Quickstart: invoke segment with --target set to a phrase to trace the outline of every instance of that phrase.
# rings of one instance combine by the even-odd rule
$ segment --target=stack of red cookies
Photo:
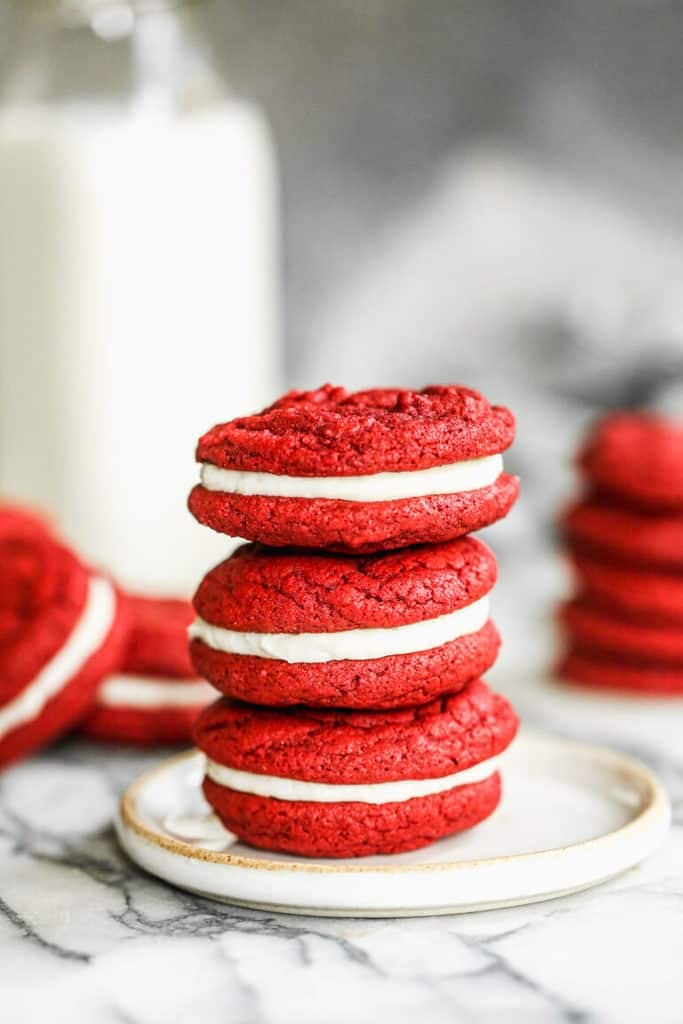
[[[559,666],[559,674],[566,680],[591,686],[651,695],[683,695],[683,424],[650,414],[618,413],[599,422],[579,454],[578,464],[588,486],[588,494],[569,509],[563,519],[563,528],[578,584],[577,596],[561,608],[560,614],[568,640],[568,649]]]
[[[32,753],[68,731],[80,726],[94,738],[107,741],[146,744],[190,741],[191,725],[212,694],[208,685],[194,674],[188,655],[186,631],[193,614],[189,602],[148,599],[126,595],[108,578],[90,568],[54,534],[48,525],[33,514],[8,506],[0,506],[0,564],[3,570],[0,591],[0,768]]]
[[[387,389],[353,393],[329,385],[315,392],[291,392],[261,413],[214,427],[198,442],[201,482],[190,495],[190,509],[199,521],[216,530],[251,541],[206,575],[195,594],[191,652],[194,668],[225,696],[200,714],[194,738],[206,757],[204,794],[226,827],[253,846],[311,856],[348,857],[413,849],[483,821],[499,803],[501,787],[497,761],[516,733],[518,719],[506,699],[491,692],[480,677],[495,661],[500,641],[488,611],[488,595],[496,580],[496,560],[485,545],[468,534],[505,516],[517,497],[518,481],[503,471],[501,454],[514,440],[514,419],[506,408],[491,406],[479,393],[460,387],[433,387],[420,392]]]

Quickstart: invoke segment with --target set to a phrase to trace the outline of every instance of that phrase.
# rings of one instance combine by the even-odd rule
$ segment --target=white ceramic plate
[[[250,907],[314,915],[386,917],[464,912],[539,901],[584,889],[625,871],[655,851],[663,842],[670,823],[670,803],[659,781],[643,764],[616,751],[523,732],[505,757],[503,802],[494,816],[476,828],[413,853],[339,861],[309,859],[262,852],[238,842],[212,818],[201,794],[202,754],[188,753],[167,761],[138,779],[122,797],[117,824],[118,837],[129,856],[147,871],[175,885],[206,896]]]

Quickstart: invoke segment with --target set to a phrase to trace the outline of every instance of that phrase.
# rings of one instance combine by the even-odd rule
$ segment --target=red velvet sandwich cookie
[[[131,596],[126,598],[130,619],[130,633],[119,671],[104,682],[98,691],[93,709],[82,723],[82,730],[92,738],[107,742],[131,743],[141,745],[190,743],[192,727],[201,710],[216,697],[208,683],[196,676],[189,659],[187,629],[193,618],[192,606],[188,601]]]
[[[571,543],[607,558],[611,557],[632,565],[646,568],[683,569],[683,512],[659,514],[628,508],[602,497],[593,497],[577,503],[564,516],[564,527]]]
[[[638,616],[645,622],[652,624],[673,624],[683,628],[683,576],[632,568],[618,563],[596,558],[589,554],[574,549],[570,555],[580,587],[606,605],[613,607],[616,612],[624,611],[631,617]]]
[[[185,680],[170,677],[166,679],[122,673],[110,677],[98,691],[96,704],[81,724],[82,733],[99,742],[130,744],[140,746],[191,744],[193,726],[199,714],[216,696],[210,685],[203,680],[192,678]]]
[[[476,824],[491,814],[499,802],[501,789],[498,758],[515,736],[518,721],[510,704],[477,679],[459,693],[417,708],[374,712],[316,710],[300,707],[283,710],[260,708],[223,699],[204,710],[195,728],[195,742],[208,758],[203,792],[225,827],[253,846],[310,856],[347,857],[394,853],[417,848]]]
[[[505,407],[493,406],[478,392],[459,386],[427,388],[420,392],[388,389],[352,393],[327,385],[315,392],[291,392],[259,414],[216,426],[200,439],[196,456],[201,465],[201,482],[191,493],[189,507],[199,521],[218,531],[277,547],[290,545],[340,551],[367,552],[449,540],[486,527],[507,514],[518,495],[518,479],[503,472],[502,453],[514,440],[514,417]]]
[[[27,527],[26,521],[0,511],[0,563],[2,567],[2,586],[0,590],[0,767],[34,751],[76,724],[92,703],[101,680],[114,669],[120,658],[127,633],[126,614],[112,583],[83,566],[75,555],[33,520]]]
[[[683,667],[662,662],[647,663],[606,654],[581,646],[577,642],[558,665],[558,676],[565,681],[597,688],[651,696],[683,696]]]
[[[607,608],[596,599],[584,596],[567,603],[560,609],[560,619],[571,637],[582,649],[592,650],[637,662],[678,665],[683,670],[683,630],[680,625],[654,625],[635,618],[631,618]]]
[[[489,619],[488,594],[496,580],[495,558],[484,544],[471,536],[440,545],[410,548],[397,552],[350,556],[319,552],[265,549],[258,545],[245,545],[206,575],[193,600],[198,618],[191,628],[191,655],[196,671],[225,694],[251,703],[273,705],[303,704],[355,708],[403,706],[423,703],[445,692],[455,692],[494,663],[499,645],[498,633]]]
[[[619,413],[608,417],[598,423],[579,456],[579,463],[596,487],[642,505],[657,508],[683,508],[683,423],[655,415],[642,413]]]

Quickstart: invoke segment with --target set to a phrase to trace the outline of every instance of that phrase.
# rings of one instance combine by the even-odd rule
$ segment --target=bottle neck
[[[210,56],[208,44],[196,20],[195,3],[182,0],[21,0],[13,54],[0,89],[0,99],[7,105],[23,106],[96,105],[122,106],[155,111],[194,109],[217,101],[227,92]]]

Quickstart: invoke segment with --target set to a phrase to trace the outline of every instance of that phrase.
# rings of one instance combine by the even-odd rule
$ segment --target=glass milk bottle
[[[196,476],[193,451],[197,436],[215,422],[254,410],[271,400],[278,388],[278,276],[275,173],[269,131],[258,110],[230,94],[206,54],[194,22],[195,6],[166,0],[15,0],[16,29],[0,95],[0,494],[42,507],[91,561],[107,568],[130,587],[188,594],[199,574],[226,551],[230,542],[195,524],[185,509],[186,496]]]

